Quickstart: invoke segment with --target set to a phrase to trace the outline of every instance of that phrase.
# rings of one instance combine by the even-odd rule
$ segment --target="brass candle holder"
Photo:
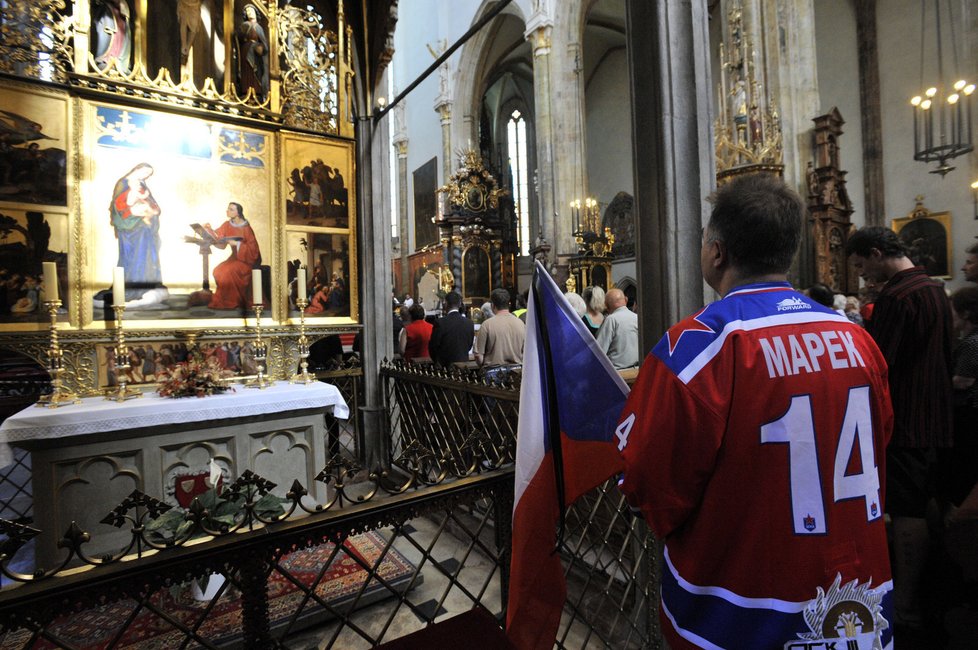
[[[64,405],[81,403],[76,394],[63,388],[61,377],[63,370],[63,353],[59,345],[57,329],[57,310],[62,304],[60,300],[44,301],[50,317],[50,345],[48,351],[48,365],[47,369],[51,378],[52,393],[41,396],[37,403],[38,406],[45,406],[49,408],[56,408]]]
[[[105,389],[105,399],[120,402],[141,397],[141,391],[127,386],[126,371],[130,369],[129,351],[124,338],[123,316],[125,309],[125,305],[113,305],[115,320],[115,327],[116,341],[114,349],[115,371],[117,382],[117,387]]]
[[[254,351],[254,356],[257,368],[257,374],[255,378],[247,380],[244,384],[248,387],[253,388],[263,389],[267,388],[270,384],[265,375],[265,362],[267,358],[267,345],[262,338],[261,322],[262,304],[255,304],[254,306],[256,317],[256,339]]]
[[[296,383],[300,382],[307,385],[316,381],[316,377],[308,372],[308,359],[310,351],[307,338],[305,333],[304,312],[309,303],[307,299],[296,299],[296,305],[300,311],[300,335],[298,341],[298,346],[301,372],[297,373],[290,379],[290,383]]]

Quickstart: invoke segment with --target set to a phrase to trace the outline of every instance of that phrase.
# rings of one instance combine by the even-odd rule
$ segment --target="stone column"
[[[530,231],[542,230],[544,239],[557,243],[555,211],[554,182],[553,138],[551,112],[551,64],[550,57],[553,22],[550,17],[542,13],[536,13],[530,18],[525,35],[532,45],[533,57],[537,175],[540,191],[538,206],[539,214],[537,228],[531,223]]]
[[[710,123],[711,89],[707,3],[687,1],[681,2],[628,2],[629,71],[634,105],[633,122],[636,238],[638,287],[641,349],[649,350],[669,326],[699,308],[703,302],[703,284],[700,268],[701,228],[708,217],[708,205],[704,200],[715,184],[715,165]]]
[[[384,404],[379,371],[381,360],[393,356],[391,294],[391,257],[389,211],[385,215],[380,201],[375,203],[374,197],[390,190],[383,185],[383,175],[373,171],[383,169],[384,162],[389,156],[385,132],[379,132],[369,114],[357,118],[356,140],[358,165],[357,182],[357,209],[358,239],[362,242],[357,251],[360,292],[360,321],[366,325],[362,331],[362,355],[364,402],[360,409],[363,416],[362,440],[358,441],[365,466],[372,469],[387,465],[389,457],[389,442],[384,425]]]
[[[860,114],[863,144],[863,168],[866,206],[864,212],[866,225],[877,226],[886,225],[884,176],[883,171],[883,149],[878,50],[876,0],[857,0],[855,4],[857,31],[859,66]]]
[[[822,113],[818,91],[814,11],[815,0],[799,0],[789,3],[772,0],[753,0],[745,5],[745,16],[750,19],[749,30],[755,34],[758,70],[765,70],[768,83],[767,91],[779,109],[783,134],[796,134],[783,140],[784,180],[803,196],[807,194],[808,185],[806,175],[807,163],[813,159],[811,136],[813,118]],[[813,255],[814,248],[810,231],[804,228],[799,254],[791,271],[792,279],[802,286],[807,286],[814,281],[813,272],[815,266]]]
[[[407,287],[410,281],[410,275],[407,258],[410,248],[408,239],[409,235],[408,220],[408,193],[407,152],[408,138],[402,134],[397,134],[393,142],[397,160],[398,218],[401,268],[400,287]]]
[[[435,109],[439,114],[442,131],[442,184],[446,183],[452,174],[452,167],[453,163],[452,156],[451,130],[452,124],[452,103],[449,101],[443,101],[436,104]]]

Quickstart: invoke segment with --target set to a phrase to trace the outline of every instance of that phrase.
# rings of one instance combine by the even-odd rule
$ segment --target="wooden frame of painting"
[[[273,317],[277,283],[273,281],[274,260],[281,258],[276,249],[273,153],[274,134],[200,118],[142,108],[126,107],[85,100],[77,108],[84,123],[83,151],[87,152],[80,174],[86,265],[79,290],[83,326],[110,328],[113,267],[125,268],[126,290],[125,321],[137,321],[140,328],[174,328],[173,319],[182,320],[180,327],[227,325],[252,315],[252,270],[261,269],[263,302]]]
[[[947,212],[928,212],[919,215],[915,212],[906,217],[892,219],[891,228],[913,252],[911,256],[923,267],[929,276],[947,280],[951,279],[951,263],[953,259],[953,251],[951,239],[951,214]]]
[[[281,141],[282,171],[280,185],[280,203],[285,220],[282,225],[284,257],[282,264],[287,286],[288,319],[293,323],[299,321],[299,312],[295,305],[298,289],[294,282],[299,266],[306,269],[308,305],[305,318],[321,322],[346,324],[359,321],[357,281],[355,216],[356,210],[354,143],[343,139],[316,137],[283,131]]]
[[[126,372],[127,385],[138,388],[155,388],[156,384],[166,378],[175,365],[188,359],[191,347],[187,342],[180,340],[133,341],[128,344],[130,355],[130,367]],[[232,380],[256,375],[257,369],[252,351],[255,341],[253,336],[223,340],[198,341],[195,346],[205,359],[212,357],[216,358],[220,367],[233,373]],[[115,372],[114,344],[96,344],[95,349],[97,372],[97,389],[101,390],[117,387],[118,381]]]
[[[59,324],[77,323],[77,304],[73,299],[69,279],[77,270],[74,258],[77,241],[75,220],[70,216],[74,189],[67,184],[73,173],[73,160],[68,151],[73,140],[73,126],[69,118],[71,101],[67,93],[11,80],[1,80],[0,85],[0,331],[41,330],[50,327],[50,315],[42,304],[50,295],[41,282],[42,262],[55,262],[58,270],[58,298],[63,302],[57,313]]]

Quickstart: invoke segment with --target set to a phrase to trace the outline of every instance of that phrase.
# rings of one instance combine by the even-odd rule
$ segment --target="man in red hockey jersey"
[[[672,327],[647,356],[616,430],[625,463],[621,489],[665,543],[660,616],[670,648],[891,648],[890,615],[892,586],[883,518],[885,448],[893,428],[885,361],[870,336],[843,316],[793,291],[785,276],[799,245],[804,209],[799,196],[772,175],[748,175],[733,180],[717,192],[700,253],[703,278],[723,297]]]

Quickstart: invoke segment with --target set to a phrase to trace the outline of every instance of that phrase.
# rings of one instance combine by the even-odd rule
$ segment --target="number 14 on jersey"
[[[788,409],[780,418],[761,427],[760,434],[762,444],[783,443],[788,445],[788,455],[793,526],[796,534],[825,534],[827,529],[813,413],[810,394],[793,396]],[[849,388],[846,409],[835,452],[831,496],[834,502],[863,498],[865,504],[867,521],[877,520],[882,514],[879,495],[880,481],[875,459],[870,392],[869,386]],[[858,441],[860,468],[858,473],[847,474],[846,471]]]

